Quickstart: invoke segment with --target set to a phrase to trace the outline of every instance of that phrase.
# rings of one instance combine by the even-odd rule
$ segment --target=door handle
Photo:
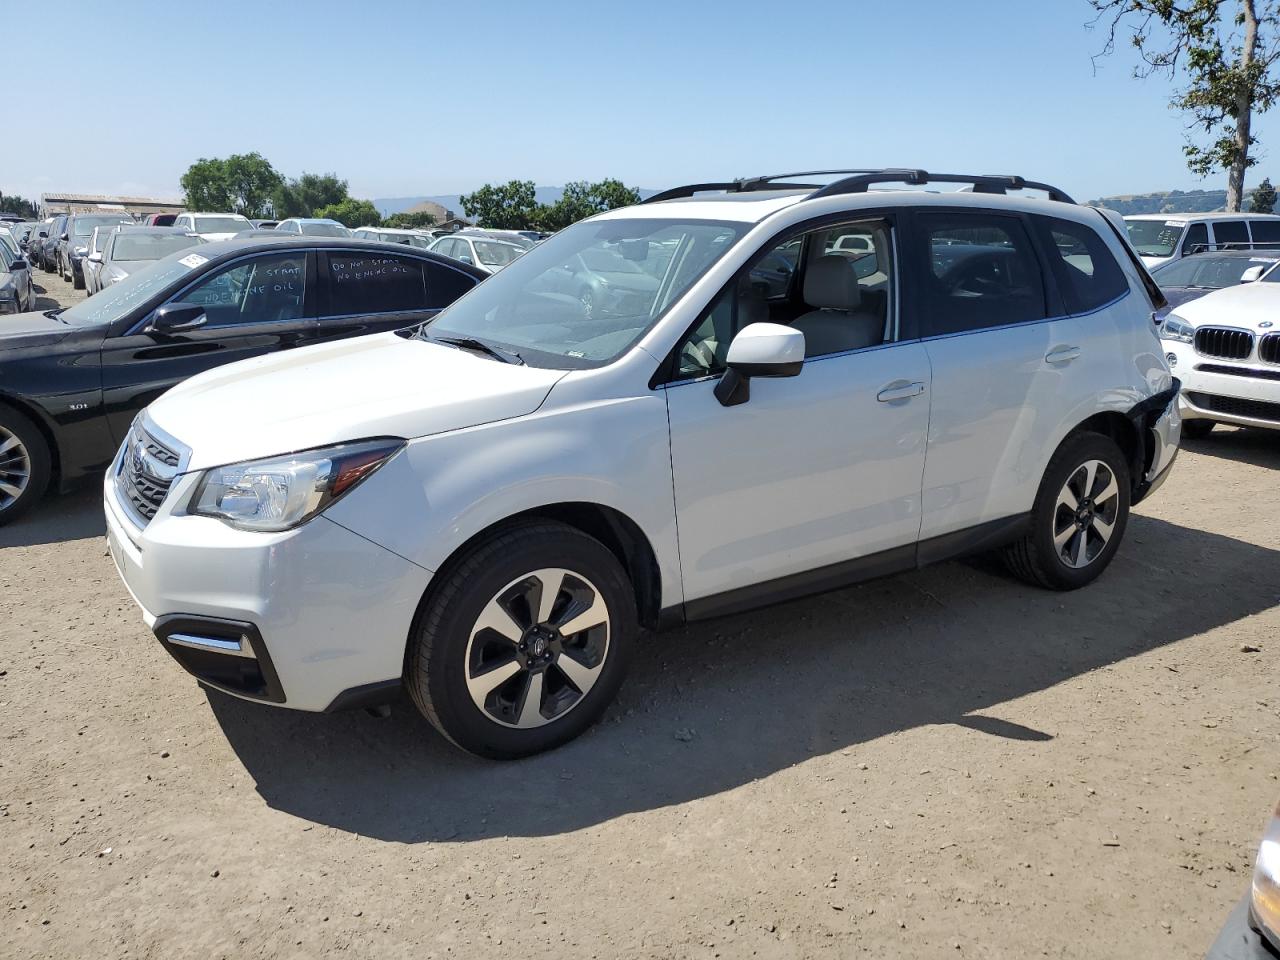
[[[890,402],[908,399],[922,394],[925,390],[925,385],[921,382],[897,381],[881,389],[876,398],[879,402]]]
[[[1074,346],[1062,346],[1052,349],[1045,357],[1045,361],[1051,364],[1055,364],[1066,363],[1078,358],[1081,354],[1081,348]]]

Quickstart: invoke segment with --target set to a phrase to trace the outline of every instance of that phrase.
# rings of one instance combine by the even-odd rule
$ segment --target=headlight
[[[1160,329],[1160,337],[1164,339],[1187,343],[1192,343],[1194,339],[1195,329],[1180,318],[1171,313],[1165,317]]]
[[[397,438],[380,438],[210,469],[200,480],[190,502],[189,513],[218,518],[237,528],[258,531],[281,531],[301,524],[318,514],[373,473],[405,445],[405,441]]]
[[[1251,899],[1251,914],[1254,920],[1261,928],[1263,935],[1274,946],[1280,949],[1280,806],[1278,806],[1266,830],[1257,858],[1252,882]]]

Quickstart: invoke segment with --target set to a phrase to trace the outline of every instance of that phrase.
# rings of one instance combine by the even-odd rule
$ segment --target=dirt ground
[[[97,490],[51,499],[0,537],[0,958],[347,957],[993,957],[1198,958],[1247,886],[1261,828],[1279,796],[1280,435],[1224,430],[1186,449],[1166,487],[1136,512],[1117,560],[1097,584],[1068,596],[1027,588],[985,562],[955,563],[648,639],[619,701],[598,728],[559,752],[503,766],[454,752],[404,701],[390,717],[299,715],[203,691],[164,654],[145,628],[106,556]],[[54,300],[68,286],[40,273]]]

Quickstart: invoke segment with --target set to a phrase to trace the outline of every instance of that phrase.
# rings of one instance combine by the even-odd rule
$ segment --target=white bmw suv
[[[1176,393],[1151,317],[1160,294],[1122,237],[1123,225],[1045,185],[1010,177],[967,177],[894,170],[809,173],[679,188],[565,228],[426,323],[404,331],[306,348],[220,367],[173,388],[140,415],[109,472],[104,489],[110,553],[162,646],[203,683],[241,697],[315,712],[384,703],[403,685],[429,720],[456,745],[491,758],[516,758],[564,743],[598,719],[618,690],[640,631],[774,603],[978,551],[1002,550],[1014,574],[1043,587],[1074,590],[1103,572],[1121,542],[1130,508],[1165,478],[1180,441]],[[605,280],[590,307],[573,293],[576,269]],[[967,184],[968,192],[926,192],[935,182]],[[1048,201],[1005,195],[1024,188],[1048,191]],[[391,274],[359,278],[365,285],[403,282]],[[887,182],[918,189],[872,190]]]

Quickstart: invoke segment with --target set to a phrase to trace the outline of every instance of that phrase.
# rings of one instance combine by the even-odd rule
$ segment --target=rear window
[[[330,253],[328,257],[329,269],[329,301],[328,316],[342,316],[420,310],[427,308],[423,261],[384,254],[360,254]]]
[[[1036,216],[1035,220],[1066,310],[1068,314],[1086,313],[1113,301],[1128,291],[1128,284],[1122,271],[1102,238],[1089,227],[1072,221]]]

